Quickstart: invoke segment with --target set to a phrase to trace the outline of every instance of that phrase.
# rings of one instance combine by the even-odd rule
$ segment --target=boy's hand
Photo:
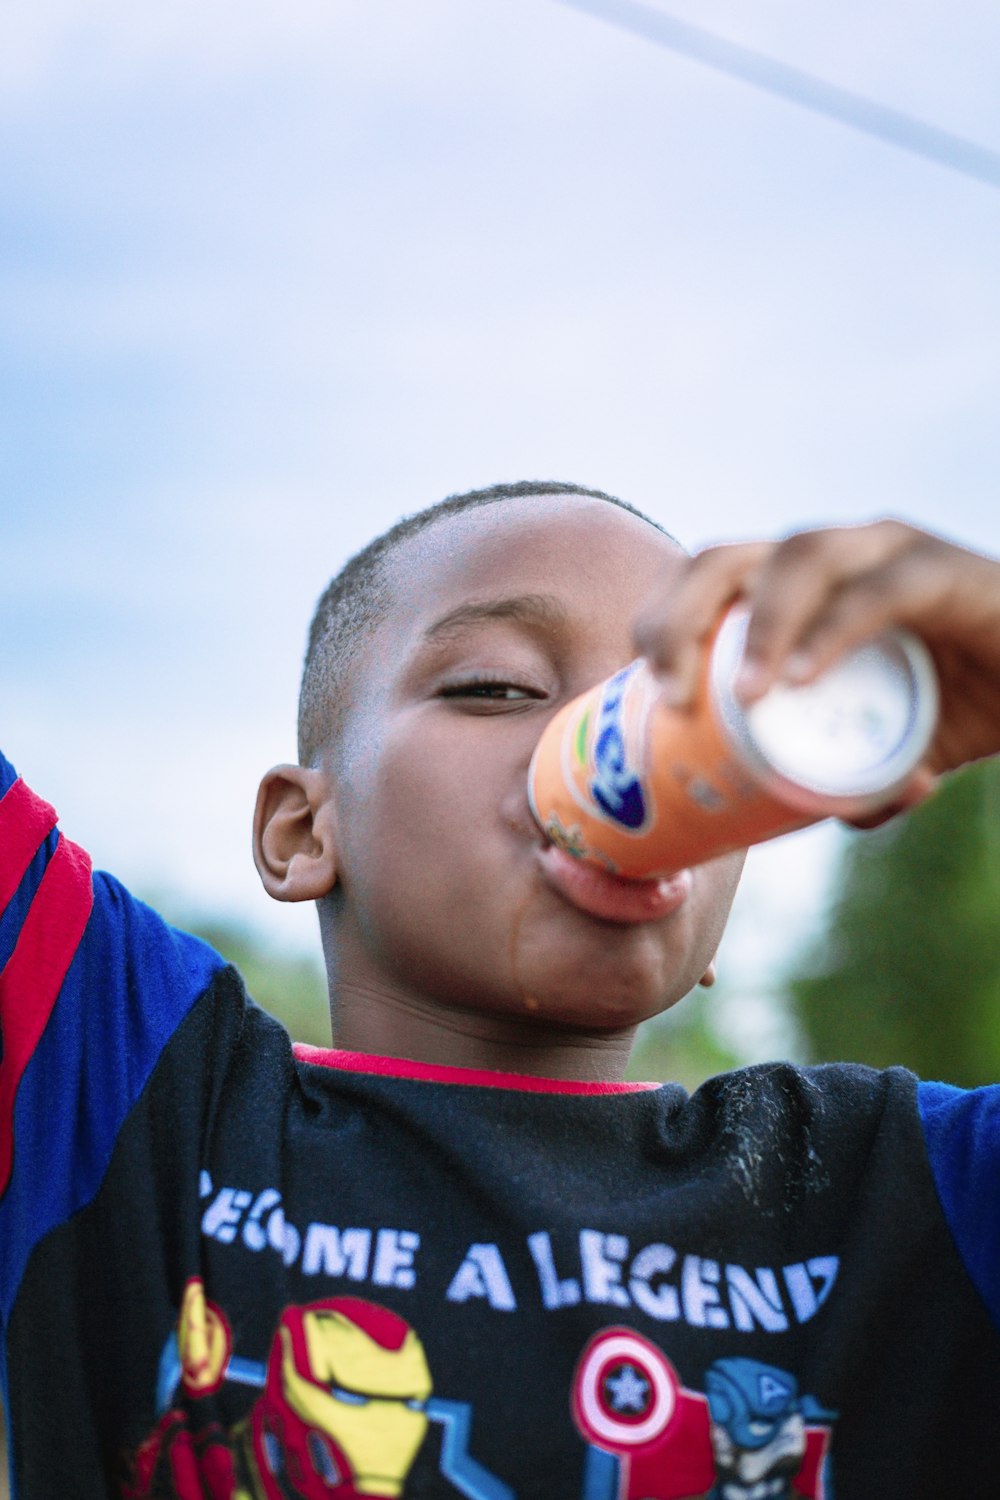
[[[866,525],[800,532],[780,541],[713,546],[682,562],[679,572],[673,569],[663,591],[649,597],[634,630],[637,647],[662,677],[667,700],[680,707],[692,700],[705,641],[725,607],[739,596],[748,600],[751,610],[744,661],[736,685],[740,698],[752,703],[776,682],[809,682],[852,647],[893,626],[906,626],[925,641],[936,661],[941,689],[941,718],[922,770],[914,778],[913,801],[929,789],[935,775],[1000,751],[1000,563],[898,521],[886,520]]]

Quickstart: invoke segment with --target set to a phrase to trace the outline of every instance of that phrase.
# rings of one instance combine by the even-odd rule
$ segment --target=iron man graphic
[[[138,1449],[124,1493],[128,1500],[152,1500],[168,1496],[189,1500],[332,1500],[397,1500],[428,1429],[432,1379],[422,1342],[412,1326],[391,1310],[355,1297],[339,1297],[285,1310],[279,1320],[265,1369],[233,1356],[231,1331],[221,1309],[205,1297],[202,1281],[193,1277],[185,1287],[176,1331],[161,1360],[161,1403],[165,1391],[197,1399],[212,1394],[227,1380],[264,1386],[245,1419],[228,1431],[215,1422],[193,1433],[185,1412],[172,1401],[152,1434]]]
[[[423,1346],[414,1329],[394,1312],[360,1299],[342,1297],[300,1308],[288,1308],[280,1320],[268,1362],[265,1390],[233,1435],[237,1464],[251,1500],[321,1500],[334,1495],[340,1500],[397,1500],[428,1428],[426,1404],[433,1387]]]

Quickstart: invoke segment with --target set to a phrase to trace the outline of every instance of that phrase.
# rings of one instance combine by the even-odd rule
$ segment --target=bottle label
[[[636,736],[628,733],[630,716],[627,705],[628,691],[638,664],[633,663],[608,680],[604,688],[596,712],[591,758],[592,769],[588,784],[589,795],[608,819],[631,832],[640,832],[647,822],[648,796],[636,767],[630,763],[630,739],[634,745]]]

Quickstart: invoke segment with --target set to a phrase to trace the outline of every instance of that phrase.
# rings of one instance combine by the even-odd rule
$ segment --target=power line
[[[848,90],[640,3],[636,0],[560,0],[570,6],[807,109],[996,188],[1000,188],[1000,157],[999,153]]]

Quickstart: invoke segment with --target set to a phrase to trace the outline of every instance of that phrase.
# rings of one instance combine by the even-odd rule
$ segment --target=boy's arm
[[[173,930],[108,876],[93,873],[88,855],[57,829],[55,811],[30,789],[0,754],[0,1244],[0,1322],[7,1316],[32,1247],[95,1195],[122,1124],[136,1102],[171,1035],[223,962],[206,945]]]
[[[1000,1329],[1000,1203],[995,1189],[1000,1148],[1000,1085],[991,1085],[966,1091],[947,1084],[921,1081],[917,1086],[918,1106],[929,1162],[944,1215],[964,1264]]]
[[[693,696],[701,650],[722,610],[738,596],[747,598],[751,611],[745,658],[737,687],[746,702],[760,697],[776,681],[808,682],[852,647],[892,626],[907,626],[923,639],[934,655],[942,691],[939,727],[913,787],[918,795],[930,788],[934,777],[970,761],[1000,752],[1000,563],[893,519],[867,525],[802,531],[780,541],[713,546],[686,560],[649,599],[636,626],[636,644],[662,677],[667,698],[681,706]]]

